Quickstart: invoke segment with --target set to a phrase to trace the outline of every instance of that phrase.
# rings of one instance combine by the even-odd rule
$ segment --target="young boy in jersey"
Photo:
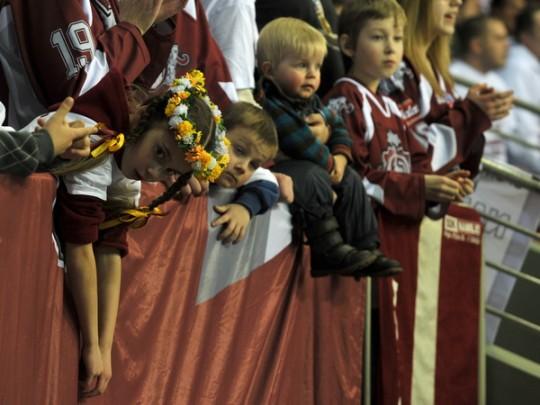
[[[384,256],[377,248],[379,244],[376,223],[369,200],[362,185],[362,179],[347,165],[351,159],[351,140],[340,118],[325,108],[315,93],[320,83],[320,69],[326,53],[326,40],[320,32],[301,20],[290,18],[279,18],[270,22],[261,31],[257,49],[258,67],[263,77],[262,88],[264,96],[260,103],[271,115],[277,128],[281,155],[273,170],[287,174],[293,178],[295,200],[291,210],[301,221],[311,248],[311,270],[313,277],[334,274],[358,277],[390,275],[402,271],[399,263]]]
[[[223,243],[236,243],[244,238],[250,219],[256,215],[262,214],[272,207],[279,200],[279,190],[276,178],[269,170],[260,166],[275,157],[278,149],[278,142],[276,130],[272,120],[265,111],[247,102],[238,102],[231,105],[226,111],[223,117],[224,124],[227,129],[227,137],[230,141],[229,150],[229,163],[215,183],[221,187],[238,189],[233,202],[225,205],[215,206],[214,209],[220,216],[211,223],[213,227],[224,226],[218,237]]]
[[[390,77],[400,65],[403,54],[403,33],[406,17],[402,8],[395,0],[363,0],[352,3],[345,7],[340,17],[339,32],[339,42],[342,53],[351,62],[348,75],[338,80],[325,98],[330,109],[342,116],[353,139],[352,153],[355,167],[364,177],[368,194],[391,214],[408,217],[417,220],[421,219],[430,207],[440,203],[456,202],[472,191],[472,182],[468,177],[468,172],[461,170],[445,176],[432,174],[428,156],[407,129],[398,106],[389,98],[381,95],[378,91],[381,80]]]

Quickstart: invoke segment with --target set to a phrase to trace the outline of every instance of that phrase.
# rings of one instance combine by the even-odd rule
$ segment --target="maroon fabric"
[[[196,20],[185,11],[178,12],[174,24],[174,31],[168,35],[162,35],[154,28],[145,33],[144,39],[149,50],[152,62],[142,73],[138,78],[144,87],[149,88],[153,85],[166,66],[170,51],[174,44],[178,44],[178,54],[175,67],[177,76],[180,76],[193,69],[198,68],[205,74],[207,90],[212,101],[218,105],[221,110],[225,110],[231,102],[227,95],[221,87],[220,82],[232,82],[225,59],[211,33],[204,9],[199,0],[194,0],[196,5]]]
[[[478,388],[478,356],[479,330],[480,276],[482,263],[481,244],[482,235],[472,235],[460,228],[458,232],[452,232],[445,226],[442,233],[437,323],[436,361],[434,399],[435,405],[465,405],[477,402]],[[394,278],[399,284],[396,308],[393,304],[391,279],[378,280],[379,295],[380,371],[378,378],[379,404],[397,405],[400,396],[402,405],[411,405],[411,385],[413,374],[413,352],[424,350],[414,340],[418,268],[419,237],[420,223],[400,221],[397,217],[380,215],[379,228],[381,235],[381,247],[384,252],[400,261],[405,271]],[[480,227],[480,217],[473,209],[451,204],[446,218],[452,217],[469,226]],[[395,332],[395,318],[398,322],[398,338]]]
[[[66,65],[58,48],[51,46],[52,34],[60,32],[66,40],[75,24],[89,26],[81,1],[59,1],[52,3],[27,0],[8,1],[11,5],[19,44],[26,44],[20,48],[28,76],[37,95],[45,106],[60,102],[68,95],[74,96],[78,94],[86,78],[85,70],[79,68],[74,76],[67,77]],[[119,69],[130,83],[138,76],[150,61],[149,52],[138,29],[131,24],[121,23],[109,29],[105,27],[93,1],[91,1],[92,9],[92,24],[89,28],[95,47],[105,53],[110,69]],[[68,49],[76,62],[84,60],[89,64],[92,53],[73,46]],[[100,0],[104,8],[118,16],[116,4],[107,0]],[[76,32],[85,43],[89,40],[84,37],[86,31],[80,30]]]
[[[85,244],[92,243],[98,240],[99,234],[99,226],[105,219],[105,215],[103,207],[103,201],[95,197],[69,194],[62,183],[59,188],[57,202],[54,209],[55,223],[58,234],[63,242],[78,244]]]
[[[196,301],[207,234],[207,201],[200,197],[183,206],[171,201],[165,205],[170,214],[164,218],[152,218],[145,228],[130,231],[130,253],[123,261],[123,284],[113,352],[113,378],[105,395],[84,402],[90,404],[329,404],[356,404],[360,402],[363,340],[364,284],[350,279],[327,278],[315,280],[308,275],[309,255],[290,246],[245,278],[228,286],[211,299],[200,303]],[[62,272],[57,268],[51,244],[51,206],[54,194],[54,182],[49,175],[33,176],[18,188],[11,178],[1,177],[0,197],[3,204],[0,251],[0,309],[2,358],[8,352],[7,361],[0,362],[0,402],[9,404],[36,403],[70,404],[75,402],[78,358],[76,331],[69,315],[72,304],[62,307]],[[148,200],[162,191],[150,186]],[[7,253],[31,246],[39,247],[12,255]],[[7,236],[18,235],[12,244],[6,245]]]
[[[69,307],[64,304],[64,273],[57,265],[57,258],[51,234],[52,224],[52,205],[54,200],[56,184],[51,175],[40,174],[24,179],[0,175],[0,200],[2,207],[0,216],[0,404],[73,404],[77,401],[78,333]]]
[[[436,405],[453,405],[478,403],[479,318],[484,315],[479,312],[479,305],[481,298],[481,279],[482,257],[481,248],[482,232],[478,235],[464,233],[466,238],[465,242],[456,238],[452,238],[446,227],[443,236],[443,250],[441,256],[441,263],[452,263],[451,267],[442,269],[440,278],[438,323],[441,333],[437,333],[437,360],[435,400]],[[480,215],[472,209],[450,204],[448,214],[470,225],[481,228]]]
[[[128,231],[129,227],[126,225],[119,225],[114,227],[99,231],[99,238],[96,244],[98,246],[104,247],[108,247],[118,249],[120,255],[123,257],[127,255],[129,251],[129,248],[127,240],[128,236]]]

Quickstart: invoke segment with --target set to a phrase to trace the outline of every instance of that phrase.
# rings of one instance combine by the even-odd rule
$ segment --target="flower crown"
[[[185,150],[185,159],[192,164],[193,173],[197,178],[215,182],[229,162],[228,147],[230,143],[225,135],[226,131],[222,121],[222,115],[220,110],[210,99],[205,88],[205,76],[200,70],[193,70],[174,80],[169,90],[169,99],[164,113],[169,119],[169,128],[175,131],[175,138],[179,147]],[[188,113],[194,97],[199,97],[207,104],[211,111],[216,124],[215,140],[209,151],[200,143],[202,134],[188,117]]]

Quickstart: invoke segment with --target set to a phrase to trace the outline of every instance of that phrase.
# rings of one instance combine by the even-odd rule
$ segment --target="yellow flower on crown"
[[[193,131],[193,126],[190,121],[183,121],[178,125],[177,129],[181,136],[188,135],[192,133]]]
[[[195,176],[200,179],[205,179],[211,182],[215,182],[229,162],[228,147],[230,143],[225,135],[225,129],[222,123],[222,115],[220,110],[210,99],[205,88],[205,76],[200,70],[193,70],[181,77],[174,79],[169,90],[169,98],[165,110],[165,114],[169,119],[169,127],[174,133],[178,146],[185,151],[185,158],[191,165]],[[189,118],[189,110],[192,104],[192,97],[200,97],[208,106],[216,123],[216,132],[213,143],[208,150],[200,143],[202,136],[201,131],[197,130],[196,126]]]

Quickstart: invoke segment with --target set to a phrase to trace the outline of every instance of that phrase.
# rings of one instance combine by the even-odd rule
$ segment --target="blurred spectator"
[[[328,49],[328,53],[324,61],[321,71],[321,83],[318,93],[321,97],[331,88],[336,80],[345,74],[343,62],[337,42],[337,38],[332,34],[336,32],[337,22],[337,17],[332,0],[256,0],[256,19],[259,30],[267,23],[272,20],[279,17],[293,17],[301,19],[318,29],[321,30],[327,39]]]
[[[515,38],[517,42],[511,47],[507,64],[502,73],[503,78],[514,91],[516,97],[540,108],[540,5],[529,7],[523,10],[516,20]],[[522,109],[516,108],[514,113],[516,121],[519,125],[516,133],[525,140],[536,145],[540,145],[540,116]],[[509,156],[510,162],[536,174],[540,174],[540,152],[529,148],[510,145]]]
[[[255,71],[255,51],[258,34],[255,16],[255,0],[201,0],[202,5],[205,9],[210,29],[224,56],[240,100],[254,103],[253,92],[255,85],[254,75]]]
[[[505,24],[510,34],[512,35],[514,34],[515,22],[516,18],[521,11],[525,8],[527,4],[527,0],[491,0],[491,15],[500,18]]]
[[[459,24],[454,37],[455,53],[458,59],[451,64],[450,69],[453,76],[464,79],[474,84],[485,83],[497,90],[507,90],[508,86],[495,70],[504,66],[507,58],[509,46],[508,32],[503,22],[497,18],[481,15],[466,20]],[[507,162],[507,150],[506,143],[492,131],[485,132],[486,140],[484,151],[484,157],[498,161]],[[512,113],[506,117],[493,123],[492,128],[509,134],[515,132],[515,123]],[[465,97],[468,91],[467,87],[458,83],[455,88],[460,97]]]
[[[458,22],[477,16],[482,14],[482,6],[480,0],[464,0],[459,12],[458,17]]]

